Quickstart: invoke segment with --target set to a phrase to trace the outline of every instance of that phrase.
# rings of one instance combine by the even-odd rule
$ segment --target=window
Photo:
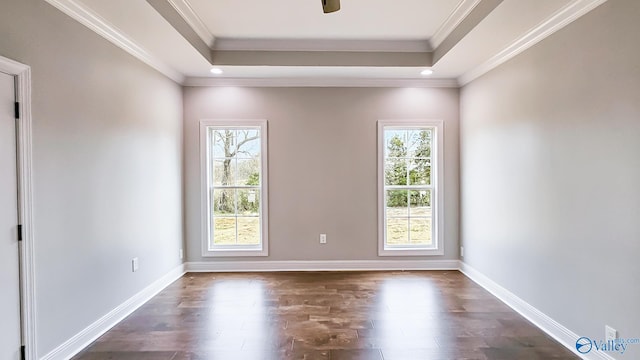
[[[379,255],[440,255],[444,254],[442,240],[442,173],[443,154],[442,150],[443,126],[441,121],[413,120],[382,121],[378,121],[378,142],[379,234]]]
[[[201,121],[200,131],[203,193],[203,256],[268,256],[267,221],[267,124],[265,120],[249,121],[232,120],[228,121],[214,120],[216,121]]]

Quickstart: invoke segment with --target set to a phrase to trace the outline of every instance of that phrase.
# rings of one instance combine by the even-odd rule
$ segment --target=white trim
[[[575,354],[586,360],[616,360],[603,352],[593,351],[587,354],[582,354],[578,353],[575,347],[576,341],[581,337],[525,301],[498,284],[474,268],[461,261],[460,262],[460,271],[470,279],[485,289],[519,314],[531,322],[536,326]]]
[[[268,256],[269,243],[268,234],[268,158],[268,125],[267,120],[262,119],[252,120],[230,119],[204,119],[200,121],[199,131],[200,153],[201,191],[201,218],[202,228],[201,237],[202,251],[201,255],[204,257],[241,257]],[[261,156],[261,168],[260,179],[261,183],[260,196],[260,208],[261,242],[260,247],[243,249],[239,248],[231,249],[209,249],[210,229],[209,222],[210,216],[209,199],[210,195],[208,182],[209,168],[207,133],[207,128],[216,126],[225,127],[238,127],[247,126],[260,128]]]
[[[151,54],[123,32],[87,6],[76,0],[44,0],[69,16],[87,27],[104,38],[176,82],[182,84],[186,77],[168,65],[163,61]]]
[[[275,272],[298,271],[366,271],[389,270],[458,270],[459,266],[459,260],[314,260],[312,261],[222,261],[200,262],[189,262],[185,264],[187,272]]]
[[[20,103],[20,119],[16,122],[17,130],[18,206],[18,218],[23,227],[23,240],[20,245],[21,267],[21,280],[22,332],[22,336],[26,350],[26,360],[36,359],[37,353],[36,328],[35,283],[35,264],[33,210],[33,194],[32,179],[33,175],[32,160],[32,123],[31,100],[31,71],[30,67],[7,58],[0,56],[0,71],[17,77],[16,101]]]
[[[297,78],[219,78],[197,77],[189,77],[184,81],[184,86],[210,87],[225,87],[229,86],[246,87],[405,87],[428,88],[459,88],[457,80],[453,79],[411,79],[389,78],[385,79],[363,78],[329,78],[319,77]]]
[[[116,325],[168,286],[185,274],[184,268],[184,264],[178,266],[121,304],[77,334],[41,358],[43,360],[65,360],[69,359],[81,351],[103,334]]]
[[[169,3],[202,40],[212,49],[216,40],[216,39],[204,22],[197,14],[191,5],[187,0],[167,0]]]
[[[463,86],[516,56],[579,18],[597,7],[608,0],[573,0],[544,21],[525,33],[501,51],[482,64],[466,72],[458,78],[459,85]]]
[[[427,53],[433,50],[429,41],[425,39],[405,40],[382,40],[366,39],[360,40],[338,39],[265,39],[240,38],[216,38],[215,50],[232,51],[307,51],[311,52],[318,51],[378,52],[392,52]]]
[[[430,44],[432,49],[437,48],[460,24],[475,8],[482,0],[461,0],[460,2],[454,10],[440,27],[430,39]]]
[[[444,195],[444,122],[440,120],[418,119],[399,119],[395,120],[378,120],[377,127],[377,186],[378,192],[377,196],[378,230],[378,256],[425,256],[444,255],[444,203],[442,199]],[[384,158],[384,127],[434,127],[435,131],[432,149],[432,158],[436,159],[435,164],[432,168],[433,193],[432,198],[432,214],[435,221],[432,225],[434,229],[436,248],[430,249],[389,249],[385,247],[385,240],[386,236],[385,225],[386,215],[385,211]]]

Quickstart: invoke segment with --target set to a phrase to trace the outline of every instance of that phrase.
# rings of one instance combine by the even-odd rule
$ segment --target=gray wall
[[[605,323],[617,328],[621,337],[640,337],[640,202],[640,49],[637,44],[640,31],[640,2],[633,0],[610,0],[592,12],[505,64],[463,88],[461,94],[461,236],[467,263],[581,336],[603,339]],[[636,346],[624,358],[640,358],[640,346]]]
[[[180,87],[41,0],[3,0],[0,16],[0,54],[31,66],[33,79],[33,134],[37,319],[39,357],[47,353],[179,264],[178,250],[182,245],[182,209],[181,180],[182,96]],[[131,273],[131,259],[136,256],[140,258],[140,271]]]
[[[199,163],[198,124],[201,119],[267,119],[269,128],[269,229],[270,253],[268,258],[251,258],[247,260],[363,260],[382,259],[377,256],[377,194],[376,123],[378,119],[425,118],[445,121],[445,255],[427,259],[458,259],[458,89],[380,88],[240,88],[235,87],[207,88],[187,87],[184,91],[185,119],[185,138],[186,232],[189,261],[207,261],[201,254],[200,174]],[[328,244],[320,245],[318,239],[319,233],[328,233]],[[215,262],[234,260],[227,258],[216,258]]]

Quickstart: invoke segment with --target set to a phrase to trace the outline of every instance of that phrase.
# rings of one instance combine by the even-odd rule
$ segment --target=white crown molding
[[[582,354],[578,353],[575,347],[576,341],[581,337],[525,301],[498,284],[474,268],[465,263],[460,260],[460,271],[470,279],[478,284],[507,305],[575,354],[586,360],[616,360],[603,352],[593,351],[587,354]]]
[[[431,38],[429,42],[432,49],[436,48],[447,38],[474,9],[482,0],[461,0],[459,4]]]
[[[318,77],[296,78],[222,78],[200,77],[188,77],[183,84],[184,86],[205,87],[225,87],[229,86],[248,87],[407,87],[430,88],[459,88],[458,82],[454,79],[413,79],[391,78],[384,79],[366,78],[332,78]]]
[[[291,271],[356,271],[379,270],[459,270],[459,260],[345,260],[343,261],[319,260],[317,261],[222,261],[200,262],[189,262],[185,264],[187,272],[268,272]]]
[[[209,29],[200,17],[198,16],[188,0],[167,0],[186,22],[207,45],[212,49],[216,40],[216,39]]]
[[[147,302],[165,288],[185,274],[184,264],[178,266],[127,300],[62,344],[41,358],[41,360],[65,360],[69,359],[81,351],[106,332]]]
[[[321,39],[262,39],[240,38],[216,38],[215,50],[238,51],[338,51],[361,52],[431,52],[432,48],[428,40],[377,40]]]
[[[131,39],[124,33],[99,15],[87,6],[75,0],[44,0],[61,11],[87,27],[96,33],[163,74],[174,81],[181,84],[185,78],[182,74],[172,68],[161,60],[151,54]]]
[[[573,0],[548,18],[524,34],[509,45],[504,49],[477,67],[465,73],[458,78],[459,86],[464,86],[474,80],[509,60],[566,26],[607,1],[608,0]]]

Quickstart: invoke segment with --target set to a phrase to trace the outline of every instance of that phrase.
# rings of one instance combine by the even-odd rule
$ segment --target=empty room
[[[497,360],[545,359],[640,360],[640,0],[1,0],[0,21],[0,360],[194,360],[198,359]]]

